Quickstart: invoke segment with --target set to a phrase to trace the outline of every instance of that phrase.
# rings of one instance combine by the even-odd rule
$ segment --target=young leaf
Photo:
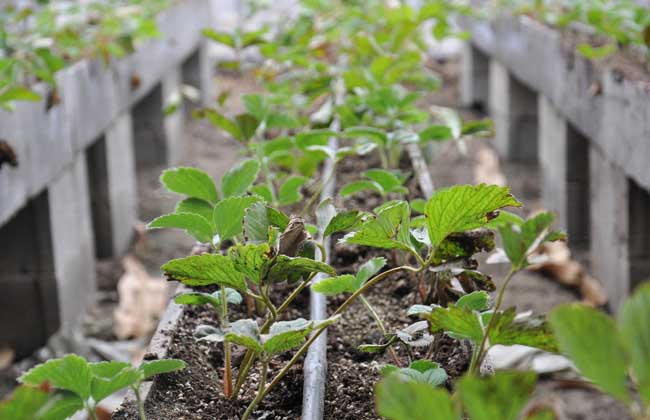
[[[372,127],[349,127],[344,132],[347,137],[356,138],[364,138],[372,141],[379,144],[384,145],[388,144],[388,138],[387,134],[383,131],[379,129]]]
[[[219,236],[220,241],[231,239],[242,233],[244,217],[248,208],[254,203],[259,202],[259,197],[255,196],[246,196],[242,197],[232,197],[226,198],[217,203],[214,208],[213,218],[213,222],[216,232]]]
[[[409,223],[410,223],[410,210],[407,203],[403,201],[390,202],[378,209],[376,216],[365,221],[357,230],[346,235],[341,240],[341,242],[356,244],[380,248],[391,249],[399,249],[411,251]]]
[[[229,330],[225,335],[225,340],[245,347],[252,350],[257,353],[262,351],[261,339],[257,323],[251,319],[244,319],[233,322],[230,326]]]
[[[396,192],[405,193],[409,191],[402,186],[403,180],[394,174],[388,171],[380,169],[369,169],[363,173],[363,176],[379,184],[386,193],[391,192]]]
[[[316,292],[327,296],[331,296],[343,293],[354,293],[361,285],[356,277],[350,274],[345,274],[343,275],[322,279],[311,286],[311,289]]]
[[[518,419],[533,391],[537,378],[534,372],[499,371],[492,376],[487,376],[483,378],[468,375],[462,378],[457,385],[457,389],[464,407],[472,420],[492,420],[496,419],[511,420]]]
[[[33,102],[38,101],[42,98],[38,94],[32,91],[25,87],[19,86],[14,86],[16,87],[11,87],[4,91],[0,93],[0,103],[14,101],[31,101]]]
[[[203,35],[214,41],[232,48],[236,47],[235,39],[234,39],[233,35],[227,33],[206,28],[201,31],[202,35]]]
[[[41,419],[38,415],[43,408],[49,408],[55,398],[48,393],[31,386],[19,386],[8,399],[0,401],[0,419],[15,420],[28,420]],[[81,401],[78,397],[76,397],[80,407],[76,411],[82,408]]]
[[[301,187],[309,180],[305,177],[301,176],[292,176],[283,183],[280,187],[278,194],[278,201],[280,206],[286,206],[300,201],[304,197],[300,191]]]
[[[376,388],[376,406],[378,414],[390,420],[460,420],[459,416],[456,412],[450,396],[446,390],[437,389],[428,384],[412,382],[404,382],[396,377],[388,377],[380,382]]]
[[[95,402],[99,402],[110,395],[117,391],[132,385],[140,380],[140,373],[128,363],[113,361],[93,363],[90,366],[93,375],[93,379],[91,389],[91,396]]]
[[[205,243],[211,243],[214,235],[214,229],[211,223],[203,217],[194,213],[175,213],[161,216],[150,222],[147,226],[148,229],[169,228],[174,228],[183,229],[190,235],[194,237],[197,241]]]
[[[65,394],[63,395],[55,395],[49,403],[39,411],[39,413],[35,418],[39,420],[56,420],[67,419],[84,408],[82,400],[77,396],[73,394]],[[34,420],[34,418],[29,418],[29,420]]]
[[[255,134],[258,127],[260,123],[255,117],[249,114],[245,113],[244,114],[240,114],[235,117],[235,121],[238,126],[240,134],[240,138],[238,140],[246,142],[252,138]]]
[[[251,193],[259,196],[267,203],[272,203],[275,201],[273,192],[270,187],[266,184],[259,184],[250,188]]]
[[[489,296],[487,292],[483,291],[476,291],[460,297],[454,306],[460,308],[464,308],[473,311],[486,311],[489,307]]]
[[[195,111],[193,115],[197,118],[206,118],[216,127],[221,129],[231,135],[235,139],[239,141],[244,141],[244,137],[239,125],[237,121],[234,121],[226,117],[220,113],[213,109],[200,109],[202,110]]]
[[[420,142],[437,141],[442,141],[452,139],[452,133],[450,128],[446,126],[442,125],[433,125],[428,127],[423,130],[418,134]]]
[[[186,367],[186,363],[184,361],[177,359],[164,359],[160,360],[147,361],[143,362],[138,369],[143,372],[145,380],[159,374],[168,373],[184,369]]]
[[[625,402],[631,401],[627,388],[627,378],[626,353],[620,336],[613,319],[600,311],[577,304],[560,306],[552,311],[549,317],[549,321],[558,341],[561,351],[570,357],[582,374],[611,395]]]
[[[360,283],[362,285],[381,270],[386,264],[386,259],[382,257],[375,257],[362,264],[359,268],[359,270],[356,275],[356,278]]]
[[[215,311],[218,311],[222,303],[221,290],[218,290],[212,293],[194,292],[188,292],[177,295],[174,301],[179,304],[198,305],[208,304],[212,305]],[[236,304],[240,304],[242,301],[242,296],[235,290],[230,288],[226,288],[226,299],[227,303]]]
[[[559,352],[558,345],[549,327],[545,321],[536,318],[519,320],[515,320],[516,314],[515,308],[510,308],[505,311],[491,315],[494,317],[493,326],[490,332],[490,345],[523,345],[538,348],[545,351],[552,352]]]
[[[262,243],[260,244],[255,244],[237,245],[232,247],[228,250],[228,254],[232,261],[236,270],[243,274],[252,282],[259,285],[266,276],[268,268],[267,264],[270,260],[272,253],[268,243]]]
[[[394,376],[405,382],[411,382],[427,384],[433,387],[436,387],[444,384],[447,380],[448,376],[444,369],[440,368],[439,364],[428,360],[416,360],[410,364],[408,368],[392,369],[382,369],[382,375],[386,377],[389,376]]]
[[[292,349],[299,346],[305,341],[305,337],[312,331],[312,323],[302,318],[290,321],[280,321],[273,324],[270,329],[269,334],[262,337],[264,351],[269,355],[281,353]]]
[[[499,227],[499,231],[502,237],[504,250],[513,267],[517,269],[525,268],[528,264],[527,258],[529,254],[539,247],[544,241],[549,240],[562,239],[562,235],[557,236],[555,232],[548,232],[554,220],[554,215],[549,212],[542,212],[528,219],[522,224],[518,226],[505,224]]]
[[[427,218],[427,226],[432,246],[436,247],[450,234],[479,228],[485,225],[489,219],[489,215],[497,210],[507,206],[522,206],[510,193],[508,188],[491,185],[481,184],[476,186],[469,185],[457,186],[437,191],[429,200],[425,208],[425,214]]]
[[[201,199],[214,204],[218,201],[218,195],[216,187],[211,177],[203,171],[196,168],[186,167],[178,167],[180,168],[168,169],[163,172],[160,178],[161,182],[169,191],[195,198]]]
[[[29,370],[18,379],[22,383],[34,386],[38,386],[46,382],[55,388],[70,391],[74,393],[84,400],[87,400],[90,396],[93,377],[91,369],[86,360],[79,356],[71,354],[58,359],[52,359]]]
[[[375,191],[381,195],[385,195],[386,193],[381,185],[374,181],[364,180],[360,180],[349,183],[345,185],[340,189],[339,194],[342,197],[346,197],[357,193],[364,190],[371,190]]]
[[[232,288],[242,292],[247,290],[245,280],[242,274],[236,270],[231,259],[225,256],[217,254],[204,254],[171,260],[161,267],[162,270],[171,280],[175,280],[191,286],[200,286],[212,284],[217,284]]]
[[[335,270],[326,263],[308,258],[298,257],[289,257],[285,255],[277,255],[275,262],[271,267],[267,277],[270,282],[279,282],[287,280],[290,278],[297,278],[308,275],[315,272],[319,272],[328,274],[332,276],[336,274]]]
[[[279,211],[267,206],[260,202],[255,202],[246,211],[244,219],[244,231],[247,241],[258,242],[267,242],[269,239],[269,227],[273,226],[283,230],[286,228],[289,222],[289,217]]]
[[[190,213],[195,214],[201,216],[207,220],[207,221],[211,221],[213,216],[213,206],[209,203],[201,199],[193,198],[188,198],[183,200],[178,203],[175,209],[175,213]]]
[[[650,405],[650,361],[648,357],[650,354],[650,284],[646,284],[639,287],[632,297],[625,302],[620,312],[619,325],[622,339],[629,352],[632,369],[634,377],[638,385],[640,395],[645,400],[646,405]]]
[[[251,159],[247,159],[237,164],[228,170],[224,175],[222,179],[222,193],[224,198],[236,196],[244,195],[254,182],[256,179],[260,169],[260,164],[257,160]]]
[[[359,227],[363,222],[364,213],[357,210],[351,210],[349,211],[344,211],[337,214],[332,218],[327,226],[323,235],[325,237],[341,232],[351,231]]]
[[[481,341],[483,334],[483,329],[477,313],[464,308],[459,308],[454,306],[450,306],[446,308],[438,307],[434,307],[431,312],[430,318],[431,326],[431,331],[434,333],[443,331],[447,333],[451,333],[455,336],[469,339],[475,342]]]
[[[316,210],[317,224],[320,232],[325,232],[328,226],[332,220],[337,214],[332,198],[327,198],[320,203]]]

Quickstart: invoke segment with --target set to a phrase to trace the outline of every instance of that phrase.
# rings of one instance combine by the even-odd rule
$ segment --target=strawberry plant
[[[143,362],[137,369],[128,363],[115,361],[90,363],[78,355],[68,355],[62,358],[50,360],[29,370],[20,377],[19,381],[24,384],[7,403],[0,404],[0,413],[10,413],[12,417],[1,418],[24,419],[63,420],[82,410],[86,411],[90,419],[96,419],[96,407],[103,399],[120,390],[129,387],[135,393],[140,419],[145,420],[146,416],[139,389],[142,382],[156,375],[183,369],[185,365],[184,361],[171,359]]]

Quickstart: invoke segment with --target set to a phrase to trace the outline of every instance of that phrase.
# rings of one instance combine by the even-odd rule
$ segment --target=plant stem
[[[506,276],[497,296],[497,299],[493,311],[493,313],[489,321],[487,326],[484,330],[482,339],[480,345],[474,349],[472,358],[469,369],[469,373],[476,373],[480,367],[487,352],[485,347],[488,342],[490,332],[493,327],[496,316],[502,304],[504,293],[510,281],[516,272],[517,269],[511,268]]]
[[[144,404],[141,398],[139,387],[139,383],[136,385],[131,387],[135,395],[136,399],[137,407],[138,405],[139,420],[146,420],[146,414],[144,408]]]
[[[254,400],[250,403],[242,417],[241,420],[247,420],[250,416],[256,407],[263,398],[265,394],[265,388],[267,376],[269,361],[265,359],[262,363],[262,368],[258,390],[257,394]]]
[[[254,361],[254,352],[248,350],[245,355],[238,373],[231,400],[236,399],[243,384]],[[313,273],[295,289],[276,310],[277,315],[281,314],[305,288],[309,286],[315,275],[315,273]],[[267,333],[272,322],[268,318],[260,329],[261,333]]]
[[[387,331],[381,319],[377,313],[374,308],[370,303],[364,296],[360,296],[359,299],[363,303],[378,326],[381,332],[384,337],[387,335]],[[392,358],[395,363],[399,368],[401,365],[393,347],[389,345],[388,348]]]
[[[224,370],[223,387],[224,397],[229,398],[233,394],[232,382],[231,350],[229,342],[225,341],[224,344]],[[221,286],[222,310],[222,328],[226,327],[228,323],[227,302],[227,298],[226,289],[224,285]]]
[[[88,413],[90,419],[93,420],[97,420],[96,414],[95,407],[90,405],[91,404],[85,404],[86,406],[86,410]]]
[[[405,270],[414,272],[418,272],[424,269],[424,267],[416,268],[408,266],[399,266],[391,269],[377,275],[364,284],[363,286],[354,293],[334,312],[333,316],[340,315],[360,296],[371,287],[380,281],[393,274],[400,271]],[[287,374],[290,369],[307,350],[311,345],[327,327],[325,326],[315,330],[310,337],[301,347],[274,378],[270,384],[265,389],[263,397],[276,385],[278,384],[283,377]]]

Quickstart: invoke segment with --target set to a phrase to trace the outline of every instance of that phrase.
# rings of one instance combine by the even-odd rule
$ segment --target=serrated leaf
[[[38,386],[46,382],[51,386],[55,388],[70,391],[80,396],[83,400],[87,400],[90,396],[93,376],[90,367],[85,359],[79,356],[71,354],[58,359],[52,359],[29,370],[18,379],[21,383]]]
[[[289,222],[289,217],[277,210],[267,206],[260,202],[255,202],[246,211],[244,219],[244,229],[246,240],[254,242],[267,242],[269,239],[269,227],[274,226],[282,230],[286,229]]]
[[[242,273],[252,282],[259,285],[263,281],[266,276],[268,268],[268,264],[272,255],[271,250],[267,242],[260,244],[237,245],[230,248],[228,254],[233,262],[235,269]]]
[[[194,292],[188,292],[177,295],[174,300],[178,304],[196,305],[211,304],[216,311],[220,308],[222,303],[221,290],[218,290],[212,293]],[[226,288],[226,302],[232,304],[240,304],[243,298],[237,291],[231,288]]]
[[[201,199],[193,198],[188,198],[183,200],[178,203],[175,209],[175,213],[189,213],[196,214],[203,217],[208,221],[211,221],[213,216],[213,205]]]
[[[411,200],[409,204],[410,204],[411,210],[418,213],[424,214],[426,203],[426,201],[422,199],[413,199],[415,200]]]
[[[469,339],[475,342],[480,341],[483,335],[483,329],[478,314],[464,308],[459,308],[454,306],[450,306],[446,308],[438,307],[433,308],[430,315],[431,330],[433,333],[440,332],[452,333],[456,336]]]
[[[501,225],[498,229],[502,238],[504,250],[513,267],[518,269],[525,268],[528,264],[527,258],[529,254],[536,250],[547,238],[550,227],[554,220],[554,215],[549,212],[542,212],[528,219],[518,226],[509,224]],[[554,236],[550,239],[556,239]]]
[[[268,185],[264,184],[259,184],[250,188],[251,193],[259,196],[267,203],[274,203],[274,193]]]
[[[392,375],[378,383],[376,390],[376,406],[378,414],[390,420],[459,420],[450,396],[446,390],[437,389],[427,384],[412,382],[404,382]]]
[[[362,180],[349,183],[340,188],[339,195],[342,197],[346,197],[357,193],[364,190],[371,190],[376,192],[382,195],[382,197],[386,193],[379,183],[367,180]]]
[[[478,377],[469,375],[462,378],[457,384],[457,389],[464,407],[472,420],[492,420],[496,419],[511,420],[517,420],[533,392],[537,378],[535,372],[498,371],[492,376]]]
[[[357,230],[346,235],[341,240],[341,242],[388,249],[400,249],[409,251],[413,250],[410,244],[410,210],[407,203],[403,201],[388,202],[378,210],[376,216],[370,218],[364,222]]]
[[[168,169],[163,172],[160,178],[161,182],[167,190],[190,197],[201,199],[213,204],[217,202],[219,198],[216,187],[211,177],[206,173],[200,169],[189,167],[180,167],[178,168]]]
[[[299,257],[289,257],[285,255],[277,255],[275,262],[270,268],[267,279],[271,282],[279,282],[287,280],[289,276],[293,277],[298,276],[306,276],[310,274],[320,272],[332,276],[337,274],[334,269],[326,263],[307,258]]]
[[[325,237],[341,232],[345,232],[353,230],[359,227],[363,222],[364,213],[357,210],[350,210],[348,211],[343,211],[335,215],[328,224],[323,235]]]
[[[237,164],[228,170],[224,175],[222,179],[222,193],[224,198],[236,196],[244,195],[248,189],[252,186],[258,175],[260,169],[260,165],[258,161],[254,159],[247,159]]]
[[[491,315],[494,319],[492,328],[489,337],[491,345],[523,345],[538,348],[545,351],[552,352],[559,352],[558,344],[549,327],[543,319],[536,318],[520,320],[515,320],[516,314],[515,308],[510,308],[505,311]]]
[[[308,180],[305,176],[292,176],[287,179],[280,187],[278,193],[278,202],[280,206],[286,206],[300,201],[303,197],[302,193],[300,192],[301,188]]]
[[[646,405],[650,405],[650,361],[648,357],[650,354],[650,284],[644,284],[639,287],[632,297],[627,300],[623,305],[620,313],[618,324],[621,332],[621,338],[629,353],[633,376],[638,386],[639,393],[646,403]]]
[[[476,291],[463,296],[455,303],[455,307],[467,309],[473,311],[484,311],[489,309],[489,296],[487,292],[483,291]]]
[[[223,199],[215,205],[213,215],[213,223],[220,240],[222,241],[233,238],[242,233],[244,218],[246,211],[252,204],[260,201],[257,196],[245,196],[243,197],[231,197]]]
[[[360,283],[362,285],[381,270],[386,264],[386,259],[383,257],[374,257],[367,261],[359,267],[359,269],[356,275],[356,278]]]
[[[138,369],[144,373],[144,379],[149,379],[155,375],[173,372],[184,369],[186,367],[186,363],[182,360],[176,359],[161,359],[163,360],[146,361],[142,363]]]
[[[93,374],[93,378],[91,388],[91,396],[95,402],[99,402],[115,392],[134,384],[140,380],[140,373],[128,363],[113,361],[90,364],[90,368]]]
[[[31,420],[39,418],[37,415],[41,409],[50,405],[53,397],[49,394],[37,388],[29,386],[19,386],[9,398],[0,401],[0,419],[15,420]],[[76,397],[80,404],[82,400]]]
[[[611,317],[597,310],[578,304],[560,305],[549,315],[549,322],[556,336],[561,351],[573,361],[583,376],[592,381],[606,392],[624,402],[631,401],[627,388],[627,368],[625,358],[625,349],[615,323]]]
[[[214,230],[212,224],[202,216],[194,213],[174,213],[161,216],[150,222],[147,226],[148,229],[169,228],[176,228],[185,230],[190,236],[194,237],[197,241],[205,243],[211,243],[214,235]]]
[[[481,184],[476,186],[466,185],[456,186],[436,192],[429,200],[425,208],[425,214],[427,218],[427,226],[432,246],[436,247],[450,234],[479,228],[484,226],[488,221],[488,215],[504,207],[509,206],[519,207],[521,205],[510,193],[508,188],[491,185]]]
[[[272,325],[268,334],[262,337],[264,351],[269,355],[281,353],[290,350],[303,344],[307,335],[312,331],[312,323],[302,318],[290,321],[281,321],[277,322]]]
[[[218,254],[203,254],[172,260],[161,266],[162,271],[171,279],[178,281],[191,286],[200,286],[214,284],[230,287],[245,293],[247,289],[244,277],[240,272],[236,270],[231,259],[225,256]]]
[[[363,173],[363,176],[379,184],[385,192],[403,192],[404,188],[402,186],[403,180],[398,177],[394,174],[388,171],[380,169],[369,169]]]
[[[59,420],[66,419],[73,416],[76,413],[84,408],[82,400],[78,396],[71,394],[64,395],[55,395],[46,406],[41,409],[36,417],[39,420]],[[30,416],[29,420],[33,420],[35,418]],[[13,420],[18,420],[13,417],[9,417]],[[4,418],[1,415],[0,418]]]

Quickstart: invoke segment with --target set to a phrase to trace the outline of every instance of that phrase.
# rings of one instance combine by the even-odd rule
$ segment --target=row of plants
[[[132,52],[144,40],[160,36],[155,19],[158,13],[171,5],[172,0],[143,0],[129,1],[119,0],[61,3],[44,0],[32,7],[19,7],[10,2],[0,5],[0,109],[12,110],[15,101],[39,101],[41,96],[32,89],[35,82],[44,82],[55,88],[55,73],[71,63],[83,59],[100,59],[107,63],[113,58],[119,58]],[[54,93],[49,102],[56,102],[58,96]]]
[[[645,60],[650,52],[650,10],[639,2],[632,0],[542,0],[531,1],[527,0],[500,0],[494,4],[495,8],[490,9],[489,14],[504,9],[531,16],[550,25],[561,28],[566,28],[577,23],[590,35],[596,35],[601,41],[596,43],[588,42],[581,42],[578,46],[578,51],[588,58],[596,59],[605,57],[619,50],[634,47],[643,51]]]
[[[627,405],[636,419],[650,419],[650,365],[645,357],[650,349],[650,287],[643,287],[626,303],[618,322],[597,310],[578,305],[559,306],[549,317],[521,315],[503,305],[504,292],[519,272],[526,269],[542,243],[564,239],[564,233],[552,230],[553,214],[540,213],[525,220],[503,209],[523,206],[506,187],[491,185],[460,185],[438,190],[431,197],[417,197],[405,186],[412,175],[398,165],[407,145],[447,141],[456,146],[491,132],[490,121],[463,121],[454,109],[420,106],[423,95],[440,84],[437,75],[427,67],[423,28],[430,23],[435,38],[458,36],[449,19],[468,10],[446,1],[426,1],[419,9],[382,0],[348,1],[303,0],[301,14],[293,21],[279,22],[275,31],[203,32],[211,39],[234,49],[238,58],[246,48],[255,48],[263,58],[253,69],[265,92],[243,96],[244,112],[231,117],[225,110],[226,93],[215,106],[194,112],[241,143],[244,157],[217,182],[199,168],[182,167],[165,170],[160,179],[166,189],[181,196],[174,212],[151,221],[149,228],[181,228],[203,245],[195,255],[169,261],[161,268],[167,277],[195,289],[175,297],[177,304],[209,306],[214,313],[210,323],[196,327],[196,341],[223,348],[219,384],[223,399],[236,401],[248,394],[245,411],[222,414],[247,419],[296,366],[320,334],[347,315],[358,299],[374,320],[380,339],[360,346],[362,353],[389,354],[394,362],[381,367],[383,379],[376,385],[376,409],[379,416],[394,419],[520,419],[554,419],[554,412],[545,409],[522,414],[537,380],[535,373],[506,371],[483,376],[487,352],[492,346],[521,344],[568,355],[586,378]],[[20,378],[24,384],[11,399],[0,406],[0,418],[62,419],[84,407],[92,418],[98,400],[125,386],[137,391],[141,382],[155,374],[183,368],[183,360],[148,362],[138,369],[115,362],[91,364],[73,355],[38,366]],[[420,291],[418,304],[392,309],[421,319],[401,331],[390,331],[365,295],[399,275],[411,280],[410,288]],[[344,158],[379,163],[339,189],[339,195],[348,197],[368,193],[380,197],[380,205],[373,209],[337,208],[342,197],[321,200],[321,193]],[[300,296],[308,290],[343,299],[325,321],[286,318]],[[468,370],[453,378],[431,354],[443,336],[471,345]],[[326,237],[374,252],[353,274],[343,274],[326,262],[331,251],[324,246]],[[486,252],[511,267],[492,300],[488,293],[497,289],[489,277],[478,270],[475,255]],[[139,419],[145,419],[145,408],[136,391]],[[39,410],[25,411],[37,404],[24,401],[44,401]],[[323,161],[333,163],[332,172],[324,172]],[[232,62],[230,68],[246,68],[241,62]],[[253,393],[243,390],[255,382]],[[502,248],[495,248],[497,234]],[[243,348],[242,358],[233,354]]]

